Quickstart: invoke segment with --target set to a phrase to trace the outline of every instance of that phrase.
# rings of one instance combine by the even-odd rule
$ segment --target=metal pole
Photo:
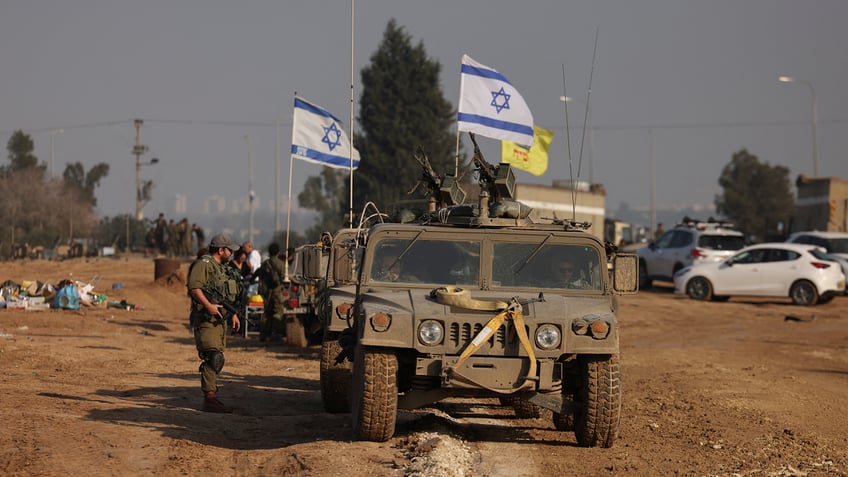
[[[254,201],[253,178],[252,146],[249,134],[245,134],[248,145],[248,158],[249,180],[249,223],[248,240],[252,242],[254,241]]]
[[[280,215],[280,151],[279,149],[280,133],[279,129],[280,125],[280,118],[276,118],[275,123],[275,206],[274,210],[275,216],[275,233],[271,240],[275,240],[276,234],[281,230]]]
[[[811,82],[806,80],[800,79],[790,76],[779,76],[778,81],[786,83],[795,83],[795,82],[804,84],[809,88],[811,95],[812,131],[813,163],[813,173],[814,177],[818,177],[819,173],[817,153],[817,122],[816,97],[814,88]]]
[[[134,124],[136,131],[136,142],[133,148],[133,153],[136,157],[135,164],[136,170],[135,183],[136,201],[135,199],[136,220],[140,221],[143,220],[142,205],[141,167],[141,156],[146,148],[141,143],[140,136],[140,132],[143,120],[139,119],[135,119]]]
[[[817,122],[816,99],[815,91],[811,82],[807,81],[800,81],[809,87],[811,95],[812,130],[813,158],[814,176],[818,177],[819,175],[818,159],[817,154]]]
[[[655,233],[657,224],[655,194],[655,182],[654,159],[653,148],[652,129],[648,128],[649,142],[649,147],[650,191],[650,208],[651,234]]]

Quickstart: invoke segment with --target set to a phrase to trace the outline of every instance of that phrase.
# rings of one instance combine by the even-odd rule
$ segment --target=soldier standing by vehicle
[[[192,318],[196,348],[202,362],[199,369],[201,376],[201,388],[204,394],[203,411],[222,413],[232,413],[232,407],[224,405],[217,397],[217,377],[224,365],[224,357],[223,352],[226,347],[226,328],[228,320],[218,301],[220,299],[229,303],[237,302],[241,294],[241,285],[228,274],[226,263],[238,247],[227,234],[220,234],[213,237],[209,246],[209,254],[202,257],[193,264],[187,282],[189,294],[192,299]],[[238,331],[240,327],[239,317],[235,314],[231,317],[234,331]],[[220,297],[207,296],[205,289]]]
[[[275,326],[279,326],[282,322],[284,305],[283,286],[282,280],[285,275],[285,265],[280,256],[280,246],[276,243],[272,243],[269,247],[269,258],[263,262],[258,273],[261,281],[264,286],[263,296],[264,302],[262,325],[260,333],[260,341],[264,341],[268,339],[274,330]]]

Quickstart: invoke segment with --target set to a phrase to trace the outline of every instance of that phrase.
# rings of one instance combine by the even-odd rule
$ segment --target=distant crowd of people
[[[158,254],[170,257],[190,257],[195,255],[196,251],[205,246],[205,234],[202,228],[195,223],[189,225],[188,218],[182,218],[178,223],[173,219],[166,219],[163,213],[160,213],[156,219],[152,221],[148,230],[146,240],[148,247],[153,248]]]

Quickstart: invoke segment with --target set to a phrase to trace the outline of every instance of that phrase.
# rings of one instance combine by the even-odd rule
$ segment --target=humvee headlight
[[[382,332],[387,331],[391,325],[392,319],[391,315],[387,313],[382,312],[378,312],[371,315],[370,320],[373,331]]]
[[[592,336],[596,339],[602,339],[606,338],[610,331],[610,324],[605,321],[601,320],[597,320],[592,322],[590,326]]]
[[[589,325],[588,321],[582,318],[578,318],[573,321],[571,326],[572,332],[578,335],[586,335],[589,330]]]
[[[560,330],[554,325],[550,324],[543,324],[537,328],[535,335],[536,342],[539,348],[546,350],[558,347],[561,340]]]
[[[418,333],[419,341],[423,344],[429,346],[440,344],[444,335],[444,328],[440,322],[433,320],[426,320],[419,326]]]

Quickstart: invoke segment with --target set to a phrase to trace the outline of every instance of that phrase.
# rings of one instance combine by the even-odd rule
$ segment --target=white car
[[[764,243],[743,248],[726,260],[713,263],[702,263],[681,269],[674,277],[675,293],[689,295],[692,299],[724,301],[731,296],[791,297],[794,304],[808,306],[827,302],[843,292],[846,278],[839,264],[829,259],[821,248],[809,245],[786,243]]]

